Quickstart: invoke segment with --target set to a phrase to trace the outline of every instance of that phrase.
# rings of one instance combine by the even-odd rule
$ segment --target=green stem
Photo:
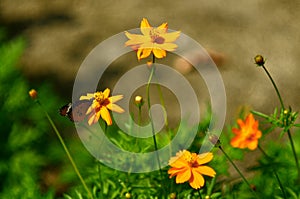
[[[98,162],[97,166],[98,164],[98,172],[100,184],[101,188],[100,195],[102,199],[104,199],[103,186],[104,188],[103,183],[103,181],[101,173],[101,162]]]
[[[147,97],[147,104],[149,112],[150,122],[151,123],[152,135],[155,149],[156,155],[157,160],[160,172],[161,178],[162,180],[163,176],[162,170],[161,168],[160,161],[158,153],[157,154],[158,148],[156,138],[154,130],[154,126],[152,116],[152,114],[150,110],[151,106],[150,95],[150,87],[151,81],[153,77],[155,69],[155,65],[151,66],[151,72],[148,80],[146,89]],[[154,56],[153,55],[153,64],[155,60]],[[162,186],[163,188],[163,183]]]
[[[92,193],[90,191],[87,186],[78,169],[76,164],[73,159],[64,141],[59,132],[54,123],[49,115],[43,107],[41,103],[37,100],[37,104],[40,105],[46,116],[51,125],[57,136],[62,145],[64,150],[67,155],[68,158],[71,163],[72,167],[73,165],[74,170],[81,182],[89,197],[89,198],[93,199]]]
[[[264,65],[262,65],[263,68],[266,73],[271,81],[276,92],[281,104],[282,109],[284,109],[284,104],[279,91],[277,87],[275,82],[274,81],[272,77]]]
[[[277,172],[272,163],[271,161],[271,167],[273,170],[275,176],[278,182],[284,198],[287,199],[287,197],[283,186],[281,182]],[[258,145],[259,150],[261,151],[268,160],[271,159],[270,156],[269,157],[263,149],[262,149],[260,145]]]
[[[199,196],[200,199],[202,199],[201,192],[200,194],[200,189],[197,189]]]
[[[248,186],[252,193],[254,194],[257,199],[258,197],[256,193],[255,193],[253,189],[252,189],[250,184],[238,168],[228,155],[223,149],[220,145],[219,148],[229,161],[232,165],[242,178],[244,181]]]
[[[290,140],[290,143],[292,148],[293,154],[295,161],[298,173],[298,178],[297,180],[300,185],[300,168],[298,159],[294,144],[291,134],[290,130],[287,131],[287,132],[289,140]],[[285,109],[285,107],[279,91],[272,77],[264,65],[262,65],[263,68],[266,73],[271,81],[276,92],[281,104],[282,109]]]

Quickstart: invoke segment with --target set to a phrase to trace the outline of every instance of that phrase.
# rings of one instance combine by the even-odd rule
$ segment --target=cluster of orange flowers
[[[177,45],[173,43],[180,35],[180,31],[168,33],[168,26],[166,22],[156,28],[152,27],[145,17],[141,22],[140,28],[142,35],[125,32],[125,34],[129,40],[124,44],[128,46],[137,51],[137,56],[138,60],[148,57],[152,53],[157,58],[161,58],[166,57],[166,51],[174,51],[177,47]],[[170,159],[169,164],[171,168],[168,170],[168,174],[170,174],[170,178],[176,176],[176,183],[180,183],[189,182],[190,186],[195,189],[199,189],[204,186],[205,182],[203,175],[213,177],[217,174],[212,168],[206,165],[208,163],[213,159],[213,153],[208,153],[200,154],[192,153],[186,150],[182,150],[177,153],[176,156]],[[100,117],[109,125],[111,125],[112,121],[109,110],[121,113],[125,112],[121,107],[115,104],[115,103],[123,98],[123,95],[118,95],[109,97],[110,93],[110,89],[107,88],[102,92],[89,93],[85,96],[81,96],[79,100],[87,100],[91,102],[85,114],[88,116],[88,124],[91,125],[97,123]],[[258,128],[259,123],[254,118],[252,114],[249,114],[244,121],[241,119],[236,120],[240,128],[233,128],[232,130],[235,135],[231,140],[230,144],[234,147],[243,149],[246,148],[253,150],[257,148],[258,144],[258,140],[262,135],[261,131]],[[30,90],[29,94],[34,100],[37,96],[37,92],[34,90]],[[136,99],[141,103],[142,103],[141,99]]]

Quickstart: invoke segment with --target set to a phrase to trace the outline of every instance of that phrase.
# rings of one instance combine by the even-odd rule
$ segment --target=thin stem
[[[273,170],[275,176],[278,182],[284,198],[287,199],[287,197],[283,186],[281,182],[277,172],[272,163],[271,162],[271,167]],[[262,149],[260,145],[258,145],[258,149],[262,152],[267,159],[271,159],[270,156],[269,157],[263,149]]]
[[[248,186],[252,193],[254,194],[257,199],[258,197],[256,193],[255,193],[253,189],[252,189],[250,184],[238,168],[228,155],[223,149],[220,145],[219,148],[229,161],[232,165],[242,178],[244,181]]]
[[[288,128],[287,135],[288,133],[288,138],[289,138],[292,149],[293,154],[296,164],[296,165],[298,172],[298,176],[297,181],[299,185],[300,183],[300,168],[298,159],[294,144],[290,130]]]
[[[290,140],[290,143],[292,148],[293,154],[295,161],[298,173],[298,178],[297,180],[300,185],[300,168],[298,159],[294,144],[293,139],[291,135],[291,133],[289,129],[287,132],[289,140]],[[285,109],[285,107],[279,91],[272,77],[264,65],[262,65],[263,68],[266,73],[271,81],[276,92],[281,104],[282,109]]]
[[[202,199],[201,192],[200,194],[200,189],[197,189],[199,196],[200,199]]]
[[[147,97],[147,104],[149,112],[150,122],[151,124],[152,134],[155,150],[157,160],[160,172],[161,178],[161,180],[163,176],[161,167],[160,162],[159,156],[157,152],[158,150],[156,138],[154,130],[154,126],[152,116],[152,112],[150,110],[151,106],[150,95],[150,87],[151,81],[153,77],[155,69],[155,66],[152,66],[151,68],[151,72],[149,77],[146,89]],[[156,58],[153,58],[153,62],[155,59]],[[162,186],[163,188],[163,183]]]
[[[46,116],[51,125],[63,147],[64,150],[67,155],[68,158],[71,163],[72,167],[73,165],[74,170],[81,182],[89,197],[89,198],[93,199],[92,193],[90,191],[87,186],[78,169],[76,164],[73,159],[64,141],[59,132],[54,123],[49,115],[43,107],[41,103],[37,100],[37,104],[40,105]]]
[[[284,104],[279,91],[277,87],[275,82],[274,81],[272,77],[264,65],[262,65],[263,68],[266,73],[271,81],[276,92],[281,104],[282,109],[284,109]]]
[[[100,194],[101,198],[104,198],[103,187],[103,181],[101,173],[101,164],[99,161],[97,165],[98,167],[98,172],[99,178],[101,189]]]

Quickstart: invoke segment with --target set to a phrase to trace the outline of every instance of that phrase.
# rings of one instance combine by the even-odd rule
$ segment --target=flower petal
[[[205,181],[203,177],[200,173],[193,169],[192,170],[192,176],[189,181],[190,186],[195,189],[199,189],[200,188],[204,185]]]
[[[93,98],[94,98],[94,93],[87,93],[87,95],[86,96],[82,96],[78,99],[81,100],[89,100]]]
[[[210,162],[213,158],[213,154],[211,152],[207,153],[199,154],[197,159],[197,163],[200,165]]]
[[[177,44],[171,43],[165,43],[161,44],[155,44],[155,46],[154,47],[166,50],[167,51],[173,51],[178,47]]]
[[[112,125],[112,120],[110,116],[110,114],[107,108],[103,106],[104,107],[101,107],[100,111],[99,111],[101,115],[101,117],[107,124],[108,125]]]
[[[106,107],[112,111],[119,113],[121,113],[125,112],[124,109],[123,109],[119,106],[115,104],[111,104],[113,103],[109,104],[106,106]]]
[[[182,169],[181,172],[178,173],[176,177],[176,183],[183,183],[189,180],[192,174],[191,173],[191,169],[188,167],[186,167]]]
[[[166,51],[162,49],[158,48],[154,48],[153,50],[153,54],[154,54],[156,58],[161,58],[166,57]]]
[[[194,168],[195,170],[203,175],[207,175],[208,176],[213,177],[217,174],[216,173],[211,167],[205,166],[200,166],[196,168]]]
[[[112,96],[108,98],[111,103],[114,103],[122,99],[123,97],[123,95],[115,95],[117,96]]]
[[[168,43],[173,42],[179,37],[181,32],[179,31],[174,31],[176,32],[165,33],[163,36],[165,40],[165,43]]]
[[[106,88],[103,92],[104,98],[108,98],[110,93],[110,89],[108,88]]]
[[[143,18],[142,22],[141,20],[140,28],[143,35],[149,35],[152,28],[147,19],[145,18]]]
[[[138,60],[140,60],[140,59],[148,57],[151,53],[152,49],[150,48],[146,48],[142,49],[144,48],[139,48],[138,52],[137,53]]]

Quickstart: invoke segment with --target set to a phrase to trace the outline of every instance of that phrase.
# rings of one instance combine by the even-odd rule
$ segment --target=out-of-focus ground
[[[236,1],[232,0],[224,1],[205,1],[201,0],[181,1],[168,0],[140,1],[129,0],[125,1],[75,1],[67,0],[63,1],[17,0],[0,0],[0,16],[1,24],[5,25],[12,36],[22,34],[28,42],[27,47],[20,64],[25,74],[32,79],[45,79],[49,81],[53,80],[63,92],[71,97],[73,83],[77,71],[85,57],[97,44],[115,34],[134,28],[138,28],[142,18],[146,17],[154,27],[164,22],[168,22],[170,28],[174,30],[180,30],[197,41],[206,48],[211,50],[221,57],[217,64],[223,78],[227,95],[227,121],[233,121],[240,105],[247,105],[257,110],[271,112],[274,106],[279,106],[274,89],[263,70],[255,66],[253,58],[257,54],[261,54],[267,58],[267,67],[277,83],[286,104],[292,106],[295,110],[299,110],[300,90],[299,78],[300,70],[300,1],[266,0]],[[113,74],[118,72],[118,68],[113,67],[111,80],[115,82]],[[193,83],[194,73],[186,75]],[[198,94],[201,96],[201,89]],[[120,69],[124,72],[124,68]]]

